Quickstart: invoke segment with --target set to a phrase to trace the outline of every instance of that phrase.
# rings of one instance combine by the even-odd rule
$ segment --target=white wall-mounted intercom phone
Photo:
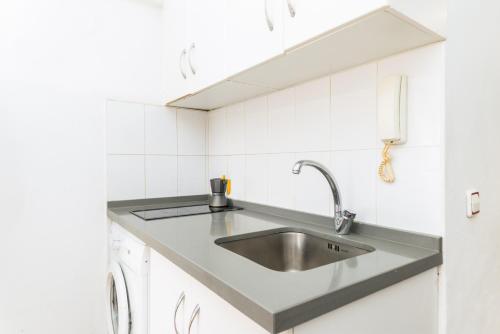
[[[407,77],[404,75],[393,75],[385,78],[381,81],[378,87],[377,98],[377,113],[378,135],[384,144],[384,148],[382,154],[382,161],[378,170],[378,174],[384,182],[393,183],[395,178],[391,163],[391,158],[389,154],[389,150],[392,145],[397,145],[404,144],[407,139]]]

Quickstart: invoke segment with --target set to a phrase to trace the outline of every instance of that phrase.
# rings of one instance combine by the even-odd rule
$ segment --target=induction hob
[[[206,205],[185,206],[181,207],[177,207],[157,208],[153,209],[133,210],[129,212],[134,215],[146,221],[179,217],[197,215],[207,214],[220,212],[242,210],[242,208],[238,207],[230,207],[212,208],[205,204]]]

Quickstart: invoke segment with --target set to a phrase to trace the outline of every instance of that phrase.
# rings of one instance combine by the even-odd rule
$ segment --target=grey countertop
[[[142,240],[149,246],[167,258],[270,332],[277,333],[291,328],[367,295],[434,267],[442,263],[441,238],[432,236],[412,233],[363,224],[354,224],[353,233],[341,238],[375,247],[375,251],[353,258],[301,272],[280,272],[271,270],[221,247],[213,243],[218,238],[285,227],[300,228],[334,236],[330,218],[242,202],[236,202],[245,210],[149,221],[143,220],[129,213],[131,209],[173,206],[179,205],[172,202],[189,200],[193,204],[205,203],[204,197],[130,202],[109,202],[108,217]]]

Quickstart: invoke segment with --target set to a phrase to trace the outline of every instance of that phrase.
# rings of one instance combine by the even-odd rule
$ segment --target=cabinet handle
[[[191,328],[193,323],[195,319],[199,314],[200,310],[200,308],[199,304],[197,304],[194,309],[191,316],[189,323],[188,330],[188,334],[191,334]]]
[[[182,292],[176,304],[174,315],[174,330],[176,334],[179,334],[179,330],[178,330],[176,322],[178,309],[179,309],[180,305],[184,302],[185,298],[185,294],[186,293]]]
[[[265,10],[265,14],[267,25],[269,30],[272,31],[274,30],[274,25],[270,17],[268,8],[268,4],[269,0],[264,0]]]
[[[189,48],[188,57],[188,62],[191,69],[191,73],[192,71],[193,75],[196,75],[196,70],[194,65],[193,67],[192,58],[192,54],[195,48],[196,47],[194,41]]]
[[[295,6],[294,8],[293,0],[287,0],[288,9],[291,17],[295,17],[296,13]]]
[[[186,79],[187,77],[186,72],[185,72],[183,64],[184,64],[184,60],[187,54],[186,49],[183,49],[180,55],[179,60],[179,66],[180,72],[183,78]]]

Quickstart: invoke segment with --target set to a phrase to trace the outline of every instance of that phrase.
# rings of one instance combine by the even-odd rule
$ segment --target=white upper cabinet
[[[166,102],[169,106],[209,110],[284,88],[365,63],[432,43],[444,40],[446,16],[446,0],[236,0],[165,0],[164,6],[166,66],[164,72]]]
[[[224,18],[225,0],[213,0],[209,1],[199,0],[164,0],[164,46],[165,54],[164,85],[166,101],[172,101],[211,85],[224,79],[227,75],[224,64],[224,36],[225,22]]]
[[[251,67],[283,53],[283,36],[282,13],[283,0],[226,0],[226,63],[228,72],[231,76]]]
[[[187,44],[187,60],[190,91],[194,92],[225,79],[227,76],[225,65],[224,52],[225,17],[224,13],[225,7],[225,0],[188,0],[188,14],[187,19],[188,23]]]
[[[394,8],[404,15],[409,17],[414,20],[439,33],[444,34],[443,29],[446,15],[445,0],[439,0],[359,0],[355,1],[349,0],[283,0],[285,3],[284,8],[284,48],[289,49],[299,45],[329,31],[339,27],[356,19],[360,19],[364,16],[376,10],[386,7]]]
[[[189,92],[188,74],[187,53],[187,1],[181,0],[164,0],[163,11],[164,43],[163,42],[164,54],[163,76],[164,84],[163,88],[166,101],[171,101],[183,96]]]
[[[372,11],[384,5],[386,1],[382,0],[358,0],[354,1],[350,0],[281,0],[285,2],[284,11],[284,48],[288,49],[305,42],[332,29],[348,22],[355,18]]]

